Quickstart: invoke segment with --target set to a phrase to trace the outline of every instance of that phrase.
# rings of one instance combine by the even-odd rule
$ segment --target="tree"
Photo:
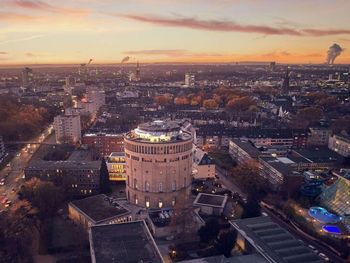
[[[259,203],[257,199],[251,195],[248,195],[247,201],[243,208],[244,208],[243,215],[242,213],[242,218],[244,218],[257,217],[261,215],[261,208]]]
[[[26,263],[33,263],[32,246],[32,242],[36,223],[35,222],[35,213],[28,202],[24,201],[18,201],[14,207],[8,212],[3,213],[0,217],[0,261],[3,262]]]
[[[236,111],[246,111],[250,109],[250,107],[255,106],[256,106],[256,104],[254,100],[250,97],[248,96],[246,96],[238,98],[233,98],[227,102],[226,106],[229,110]]]
[[[174,230],[175,239],[182,240],[186,239],[188,236],[192,236],[195,225],[193,217],[193,209],[191,205],[191,203],[186,194],[182,194],[184,195],[179,195],[173,208],[173,214],[171,218],[170,226],[177,230],[175,232]]]
[[[235,167],[231,170],[231,175],[240,186],[244,190],[249,194],[247,195],[253,195],[259,200],[266,196],[269,191],[269,183],[265,178],[260,175],[259,169],[259,165],[256,161],[252,161],[244,164],[239,165]]]
[[[186,105],[190,104],[190,100],[186,97],[182,96],[178,96],[180,97],[176,97],[174,100],[174,103],[177,105]]]
[[[216,242],[216,246],[219,252],[223,254],[224,256],[228,258],[231,257],[231,252],[235,245],[237,237],[237,232],[235,231],[229,230],[231,231],[222,231],[218,236]]]
[[[324,98],[318,101],[318,105],[325,110],[326,110],[331,107],[337,106],[339,103],[337,99],[335,97],[331,96],[330,97]]]
[[[321,109],[314,107],[309,107],[299,110],[294,119],[293,125],[295,126],[293,127],[306,128],[311,124],[311,123],[319,121],[322,117],[323,113]]]
[[[41,220],[53,217],[57,211],[60,206],[61,206],[64,199],[63,190],[56,186],[51,182],[46,182],[42,181],[37,178],[33,178],[24,184],[24,185],[20,192],[21,197],[25,199],[31,203],[33,207],[38,208],[38,215]]]
[[[198,234],[200,238],[200,241],[206,243],[216,238],[220,230],[220,228],[218,220],[216,218],[212,218],[208,220],[205,225],[201,227],[198,231]]]
[[[344,130],[345,131],[349,133],[350,133],[350,116],[345,116],[343,117],[338,119],[334,121],[334,122],[331,127],[334,133],[339,133]]]
[[[106,162],[104,158],[103,158],[101,163],[100,174],[100,192],[106,194],[110,192],[110,186],[109,175]]]
[[[167,93],[165,94],[156,96],[154,99],[154,100],[158,105],[163,106],[172,104],[173,100],[173,96],[171,94]]]
[[[208,100],[204,100],[203,103],[203,107],[207,109],[216,109],[218,107],[218,103],[213,99],[206,99]]]
[[[80,117],[81,125],[82,129],[87,129],[89,127],[92,120],[92,115],[89,113],[83,113],[85,114],[81,114]]]

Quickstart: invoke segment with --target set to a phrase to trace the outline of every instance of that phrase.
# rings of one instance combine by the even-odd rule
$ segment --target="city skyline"
[[[76,64],[85,63],[92,57],[94,64],[120,63],[123,58],[130,57],[129,61],[134,63],[138,60],[144,63],[172,63],[176,62],[195,63],[206,63],[250,61],[275,61],[279,63],[325,63],[328,48],[335,43],[339,44],[344,50],[335,63],[345,64],[350,62],[350,54],[348,50],[350,43],[350,28],[346,26],[350,23],[347,11],[350,7],[350,2],[344,0],[330,1],[298,1],[250,0],[246,1],[232,0],[208,1],[191,0],[187,1],[153,0],[130,1],[94,0],[58,1],[40,0],[2,0],[0,12],[0,65],[21,64]]]

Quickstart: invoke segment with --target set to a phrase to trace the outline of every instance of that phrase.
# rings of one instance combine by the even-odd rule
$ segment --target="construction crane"
[[[90,58],[88,62],[86,63],[84,63],[80,64],[80,66],[78,72],[79,75],[84,74],[86,75],[87,71],[87,70],[86,66],[90,64],[92,64],[90,63],[94,60]]]
[[[90,64],[92,64],[90,63],[94,60],[90,58],[88,62],[86,63],[80,64],[81,67],[84,67]]]

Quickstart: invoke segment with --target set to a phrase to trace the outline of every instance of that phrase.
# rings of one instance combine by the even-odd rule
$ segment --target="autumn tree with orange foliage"
[[[165,94],[159,95],[154,98],[155,103],[161,106],[164,106],[169,105],[173,103],[173,96],[171,94],[167,93]]]
[[[0,127],[1,135],[3,135],[5,140],[25,140],[29,139],[39,133],[44,127],[47,124],[51,121],[51,117],[47,109],[41,107],[37,108],[31,105],[25,105],[18,102],[12,97],[2,95],[4,96],[0,96]]]
[[[174,103],[177,105],[188,105],[190,104],[190,100],[187,97],[183,96],[178,96],[180,97],[176,97],[174,100]]]
[[[250,109],[252,109],[252,106],[256,106],[256,102],[250,97],[248,96],[244,96],[246,97],[241,97],[236,99],[232,99],[226,104],[226,108],[233,111],[238,111],[242,112],[243,111],[247,111]]]
[[[218,103],[213,99],[206,99],[208,100],[204,100],[203,103],[203,107],[207,109],[214,109],[218,108]]]

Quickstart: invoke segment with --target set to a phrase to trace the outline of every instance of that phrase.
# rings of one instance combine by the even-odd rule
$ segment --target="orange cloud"
[[[114,13],[114,16],[118,16],[137,21],[158,25],[162,26],[191,28],[192,29],[214,31],[234,32],[253,33],[257,33],[267,35],[281,35],[304,36],[326,36],[331,35],[350,34],[350,30],[344,29],[297,29],[289,27],[277,27],[261,25],[246,25],[237,23],[233,21],[217,20],[200,20],[193,18],[185,18],[181,17],[172,18],[168,18],[152,15],[146,15],[124,14],[119,15]]]
[[[22,14],[10,12],[6,12],[0,11],[0,21],[25,21],[32,20],[36,19],[36,17],[29,15]]]

